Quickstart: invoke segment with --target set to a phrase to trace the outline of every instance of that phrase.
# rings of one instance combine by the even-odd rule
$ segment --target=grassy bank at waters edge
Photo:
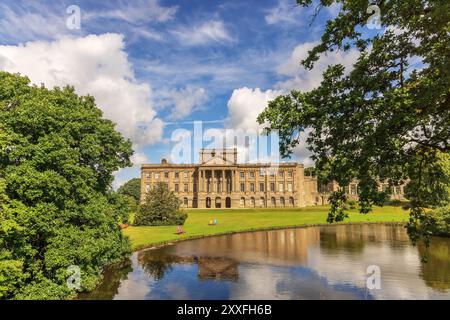
[[[286,227],[327,224],[326,220],[329,206],[314,207],[287,209],[196,209],[186,210],[188,213],[188,218],[184,226],[185,234],[181,235],[175,234],[177,226],[148,227],[136,226],[129,227],[123,231],[130,239],[134,250],[174,241],[212,235],[257,230],[272,229]],[[366,215],[361,214],[356,210],[349,210],[349,217],[344,223],[376,222],[407,222],[409,217],[409,212],[399,207],[386,206],[381,208],[376,207],[372,212]],[[218,219],[218,225],[210,226],[208,224],[211,219]]]

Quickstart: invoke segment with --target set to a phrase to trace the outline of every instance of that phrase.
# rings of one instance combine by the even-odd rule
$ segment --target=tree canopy
[[[347,186],[352,179],[358,179],[360,190],[360,209],[362,213],[370,212],[372,205],[382,205],[389,195],[377,189],[378,181],[386,181],[393,186],[407,182],[407,194],[412,206],[408,231],[414,241],[422,238],[426,240],[430,232],[426,222],[426,208],[435,208],[449,203],[450,176],[449,171],[450,129],[450,10],[448,1],[399,0],[395,1],[373,1],[380,9],[382,30],[375,33],[366,28],[368,4],[366,0],[338,1],[324,0],[317,2],[310,0],[296,0],[299,5],[305,7],[316,5],[316,14],[324,7],[339,4],[340,10],[336,17],[328,21],[320,43],[309,52],[307,58],[300,63],[307,69],[312,69],[321,55],[337,50],[346,51],[357,48],[359,57],[351,70],[347,70],[341,65],[330,65],[324,73],[322,82],[318,87],[308,92],[292,91],[288,94],[277,97],[257,118],[260,123],[269,122],[269,131],[279,129],[282,155],[288,157],[299,142],[298,135],[308,129],[307,143],[315,161],[318,177],[324,181],[336,181],[342,186]],[[329,222],[345,219],[345,214],[338,206],[344,200],[342,193],[338,192],[332,195]]]
[[[112,173],[120,168],[132,165],[129,159],[132,154],[131,143],[127,141],[116,131],[112,122],[103,118],[92,96],[78,96],[71,87],[48,89],[43,86],[31,86],[28,78],[0,71],[0,299],[61,299],[73,296],[76,291],[66,283],[71,274],[69,266],[78,266],[81,272],[80,290],[92,289],[98,281],[103,267],[127,256],[130,251],[130,244],[118,228],[119,219],[129,213],[125,202],[111,190]]]
[[[154,226],[183,225],[188,215],[180,209],[180,201],[173,191],[170,191],[167,183],[159,182],[152,188],[149,191],[146,195],[145,202],[140,207],[137,214],[136,213],[134,224],[137,225]]]
[[[117,193],[124,196],[129,200],[130,209],[133,213],[134,212],[136,211],[140,202],[141,190],[141,179],[139,178],[134,178],[128,181],[117,190]]]

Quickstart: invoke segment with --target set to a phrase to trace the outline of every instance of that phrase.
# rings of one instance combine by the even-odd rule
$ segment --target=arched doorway
[[[219,197],[218,196],[215,200],[215,208],[221,208],[221,198]]]
[[[232,198],[228,197],[226,199],[226,208],[231,208],[231,199]]]
[[[197,198],[193,198],[192,204],[193,208],[198,208],[198,205]]]
[[[206,199],[206,208],[211,208],[211,199],[212,198],[208,197]]]

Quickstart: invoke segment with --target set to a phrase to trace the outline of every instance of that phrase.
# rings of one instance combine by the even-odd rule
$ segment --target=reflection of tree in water
[[[333,230],[320,230],[320,247],[324,252],[329,254],[333,254],[344,251],[349,252],[362,252],[365,246],[363,237],[359,234],[354,235],[349,232],[347,233],[339,232],[336,227],[336,232]],[[345,228],[341,230],[346,230]]]
[[[234,280],[238,278],[237,263],[231,259],[219,257],[207,257],[185,256],[178,256],[169,254],[164,250],[150,250],[148,251],[144,251],[138,254],[138,262],[146,273],[155,280],[158,281],[164,278],[165,274],[171,270],[173,264],[187,264],[198,263],[199,272],[198,275],[199,279]]]
[[[426,285],[439,291],[445,292],[450,289],[450,238],[434,237],[431,242],[430,246],[427,251],[423,244],[418,245],[419,252],[421,256],[427,255],[427,262],[421,264],[421,269],[420,276],[425,281]]]
[[[77,299],[82,300],[112,300],[116,295],[121,282],[128,278],[128,274],[133,271],[131,260],[127,260],[119,265],[114,266],[109,268],[104,271],[102,281],[94,290],[88,293],[83,293],[79,295]]]
[[[165,250],[161,249],[156,250],[149,250],[143,251],[138,253],[138,262],[146,273],[155,280],[158,281],[164,278],[164,275],[172,269],[172,264],[177,263],[192,263],[196,262],[196,257],[183,257],[167,254]]]
[[[238,279],[238,263],[234,260],[227,258],[207,257],[199,258],[198,265],[199,266],[198,275],[199,279],[204,280],[210,279],[219,280],[232,280],[234,281]]]

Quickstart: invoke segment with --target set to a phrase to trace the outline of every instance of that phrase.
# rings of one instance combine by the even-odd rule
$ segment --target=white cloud
[[[268,106],[268,102],[274,99],[284,92],[282,91],[272,90],[262,91],[258,88],[254,89],[245,87],[234,90],[232,95],[228,102],[228,118],[227,123],[230,128],[239,129],[258,129],[259,126],[256,120],[259,114]]]
[[[172,105],[170,119],[173,120],[179,120],[184,118],[188,116],[193,112],[197,110],[207,101],[207,96],[205,88],[196,88],[189,85],[184,88],[177,90],[171,90],[164,94],[170,105]]]
[[[88,12],[83,17],[88,20],[102,18],[123,20],[130,23],[136,24],[136,23],[152,21],[161,22],[165,22],[174,19],[175,15],[178,10],[178,6],[165,7],[160,5],[158,0],[133,0],[133,3],[112,3],[111,6],[114,6],[114,9],[110,9],[99,11]]]
[[[225,42],[233,42],[234,40],[229,33],[226,28],[222,21],[211,20],[198,25],[196,25],[190,28],[178,28],[171,31],[174,36],[177,37],[180,42],[185,45],[200,45],[209,43],[214,42],[218,43]]]
[[[280,0],[277,5],[269,10],[267,15],[265,16],[265,20],[267,24],[271,25],[272,24],[303,24],[304,21],[300,18],[303,12],[302,7],[298,6],[294,0]]]
[[[326,70],[329,65],[341,64],[345,67],[347,71],[351,70],[359,55],[358,49],[352,49],[346,52],[342,51],[338,51],[322,55],[318,61],[315,64],[313,70],[307,70],[299,63],[308,56],[308,51],[313,49],[319,42],[307,42],[297,46],[293,51],[289,60],[279,66],[277,72],[281,75],[290,77],[286,80],[278,83],[275,87],[282,89],[293,89],[305,91],[309,91],[319,86],[323,78],[322,74]]]
[[[32,82],[36,84],[44,83],[47,87],[73,85],[78,93],[82,95],[90,94],[95,97],[97,106],[104,112],[104,116],[117,124],[117,128],[126,138],[130,138],[137,147],[159,141],[162,135],[163,123],[157,116],[151,102],[152,98],[152,91],[150,85],[145,83],[139,83],[135,78],[132,67],[124,50],[124,41],[122,36],[117,34],[104,34],[99,36],[95,35],[75,39],[65,38],[52,42],[42,41],[29,42],[24,45],[10,46],[0,46],[0,69],[11,72],[18,72],[29,77]]]
[[[25,8],[11,4],[0,3],[0,40],[9,42],[16,41],[30,40],[38,38],[52,39],[68,32],[69,31],[66,27],[66,22],[65,7],[61,7],[61,13],[57,14],[43,5],[36,2],[29,2]]]

